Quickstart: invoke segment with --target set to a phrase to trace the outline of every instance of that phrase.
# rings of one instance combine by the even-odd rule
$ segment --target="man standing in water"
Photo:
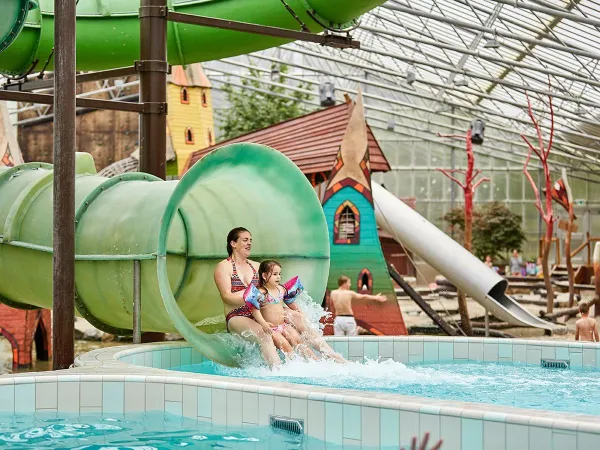
[[[354,336],[358,335],[358,331],[352,307],[352,300],[362,301],[367,300],[373,300],[381,302],[385,302],[387,298],[381,294],[373,295],[359,294],[351,290],[351,280],[346,276],[341,276],[338,280],[338,289],[331,291],[330,298],[335,310],[336,316],[334,322],[334,336]]]

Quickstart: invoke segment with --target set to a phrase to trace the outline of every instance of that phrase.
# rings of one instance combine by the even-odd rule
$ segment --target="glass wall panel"
[[[507,199],[507,181],[506,183],[507,173],[504,171],[496,171],[492,173],[492,187],[493,191],[492,196],[493,200],[503,201]]]

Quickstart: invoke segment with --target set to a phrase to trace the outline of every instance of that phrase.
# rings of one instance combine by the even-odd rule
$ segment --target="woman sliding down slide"
[[[301,355],[307,358],[317,359],[316,355],[306,344],[314,345],[323,354],[339,362],[346,362],[343,358],[332,350],[317,333],[308,326],[304,326],[305,322],[304,316],[299,310],[295,302],[296,298],[304,289],[297,276],[280,286],[281,276],[281,266],[277,261],[268,260],[261,262],[258,273],[259,279],[258,288],[253,285],[249,285],[244,292],[244,299],[247,306],[251,309],[253,317],[262,326],[264,331],[272,335],[275,345],[289,356],[291,348],[286,347],[290,344]],[[296,324],[286,324],[286,313],[284,309],[284,304],[301,315],[302,327],[312,332],[304,332],[301,336],[296,329]]]

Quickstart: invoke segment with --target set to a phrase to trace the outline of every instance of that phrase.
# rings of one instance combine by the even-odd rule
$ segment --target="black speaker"
[[[472,143],[477,145],[481,145],[483,143],[484,139],[485,122],[480,119],[475,119],[471,124],[471,133]]]
[[[321,106],[331,106],[335,105],[335,89],[333,83],[328,81],[328,82],[321,83],[320,88],[320,102]]]

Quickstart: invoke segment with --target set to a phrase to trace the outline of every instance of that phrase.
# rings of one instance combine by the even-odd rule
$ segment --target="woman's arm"
[[[239,306],[243,301],[243,290],[235,293],[231,293],[231,271],[229,266],[226,261],[222,261],[216,266],[214,274],[214,279],[222,300],[229,305],[234,306]]]

